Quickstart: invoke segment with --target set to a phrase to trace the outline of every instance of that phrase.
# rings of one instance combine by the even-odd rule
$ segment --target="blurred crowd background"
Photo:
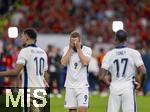
[[[101,63],[103,57],[107,51],[105,47],[102,47],[98,50],[94,50],[96,45],[105,43],[107,45],[113,44],[114,37],[114,33],[112,30],[112,21],[117,20],[123,21],[124,25],[124,28],[127,32],[129,37],[128,40],[128,45],[131,47],[139,50],[141,54],[147,70],[147,79],[144,86],[143,90],[139,90],[138,95],[150,94],[150,4],[149,0],[0,0],[0,71],[12,69],[15,65],[16,59],[21,47],[19,39],[12,39],[8,38],[7,29],[11,26],[15,26],[19,28],[20,32],[27,27],[34,27],[39,33],[46,34],[68,34],[74,30],[78,30],[82,35],[83,42],[89,46],[93,49],[93,55],[89,67],[89,78],[90,88],[91,94],[99,94],[102,96],[108,96],[108,85],[105,84],[97,78],[99,74]],[[48,45],[46,51],[48,55],[49,72],[49,76],[46,78],[51,86],[49,92],[51,97],[55,96],[60,97],[62,91],[66,73],[66,69],[60,65],[60,61],[61,57],[60,48],[55,47],[57,46]],[[4,87],[4,88],[12,86],[17,87],[20,82],[20,78],[18,75],[18,78],[14,77],[10,77],[0,78],[0,86]]]

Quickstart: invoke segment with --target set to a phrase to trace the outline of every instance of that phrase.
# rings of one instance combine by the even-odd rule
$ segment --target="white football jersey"
[[[140,54],[137,50],[132,49],[125,46],[119,46],[121,47],[117,47],[107,53],[104,57],[102,64],[102,68],[106,69],[107,70],[111,73],[111,78],[112,78],[110,86],[110,92],[115,92],[119,94],[124,91],[122,90],[129,87],[134,87],[133,84],[133,80],[134,82],[137,67],[143,65],[143,61]]]
[[[81,62],[77,52],[74,52],[74,50],[68,64],[67,65],[67,74],[65,83],[65,87],[72,88],[80,88],[89,87],[88,81],[87,77],[88,79],[88,66],[84,66]],[[92,52],[91,48],[90,48],[86,46],[82,46],[82,50],[84,55],[90,60]],[[64,55],[63,53],[63,57],[67,52],[69,48],[69,46],[67,47],[65,47],[63,51]]]
[[[17,63],[18,64],[23,64],[24,66],[22,77],[22,87],[45,87],[43,80],[44,78],[44,73],[48,68],[47,59],[47,55],[44,50],[39,47],[35,46],[37,45],[32,44],[30,45],[29,45],[21,50],[18,56]]]

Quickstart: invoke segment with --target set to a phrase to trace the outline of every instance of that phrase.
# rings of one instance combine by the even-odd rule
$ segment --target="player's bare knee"
[[[87,112],[87,107],[80,107],[79,110],[79,112]]]

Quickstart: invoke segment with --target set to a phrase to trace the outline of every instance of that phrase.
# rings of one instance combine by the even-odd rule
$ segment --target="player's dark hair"
[[[123,30],[118,30],[116,33],[116,40],[118,40],[120,42],[125,42],[127,39],[127,33]]]
[[[79,33],[74,31],[75,32],[71,32],[71,34],[70,34],[72,38],[74,38],[79,37],[80,39],[80,34]]]
[[[24,30],[23,33],[27,35],[28,35],[28,37],[34,40],[38,39],[37,38],[37,34],[35,29],[31,28],[28,28]]]

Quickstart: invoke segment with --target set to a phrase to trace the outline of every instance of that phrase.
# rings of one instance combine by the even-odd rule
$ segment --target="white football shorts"
[[[136,107],[135,94],[135,90],[131,88],[129,88],[125,90],[124,91],[123,93],[119,95],[120,94],[111,93],[109,97],[108,104],[107,112],[119,112],[121,106],[121,108],[122,112],[136,112]]]
[[[84,88],[66,88],[65,98],[65,102],[64,107],[68,109],[75,109],[81,107],[88,107],[89,99],[89,92],[88,87]]]

